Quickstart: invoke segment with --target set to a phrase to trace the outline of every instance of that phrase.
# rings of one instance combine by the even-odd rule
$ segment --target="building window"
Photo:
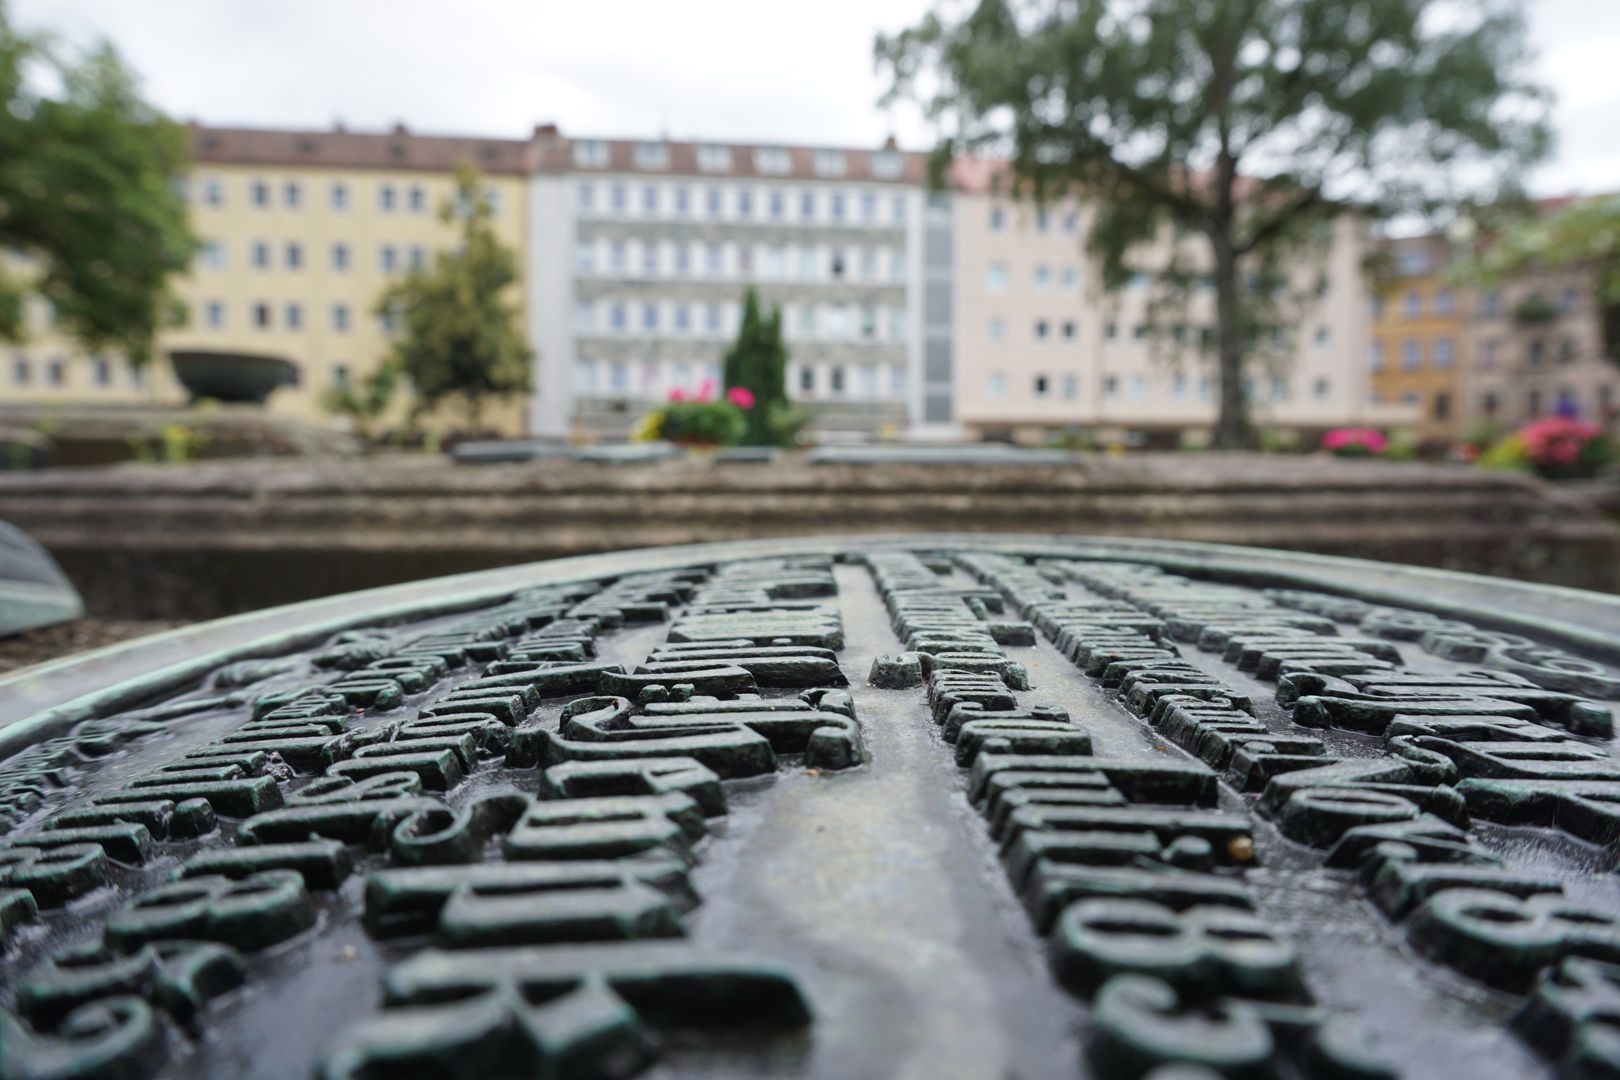
[[[201,262],[210,269],[220,269],[224,267],[225,261],[224,246],[218,241],[209,241],[204,244],[201,253]]]
[[[1491,317],[1499,316],[1502,310],[1503,298],[1500,290],[1493,290],[1485,293],[1481,298],[1481,314]]]
[[[687,304],[676,304],[673,311],[673,320],[674,330],[684,334],[691,330],[690,309]]]
[[[1397,260],[1399,273],[1403,276],[1418,276],[1428,272],[1430,265],[1428,252],[1421,248],[1408,248],[1398,253]]]
[[[1000,318],[992,318],[987,322],[986,334],[988,341],[993,344],[999,344],[1005,341],[1005,321]]]
[[[347,363],[335,362],[331,365],[330,374],[332,385],[339,389],[347,387],[350,381],[350,373]]]
[[[283,194],[284,206],[289,209],[296,209],[301,206],[301,185],[296,181],[289,180],[284,183]]]
[[[1078,267],[1074,265],[1065,265],[1061,271],[1061,286],[1064,291],[1070,293],[1077,293],[1079,289],[1080,276]]]
[[[767,199],[768,215],[773,220],[782,220],[785,216],[786,197],[783,192],[776,190],[768,192]]]
[[[614,303],[610,308],[609,316],[611,329],[617,332],[625,332],[628,328],[628,317],[627,306],[622,303]]]
[[[342,243],[334,243],[331,248],[331,264],[333,269],[337,271],[346,271],[349,267],[349,252],[347,246]]]
[[[1034,324],[1034,337],[1037,343],[1046,343],[1050,338],[1050,326],[1047,320],[1037,320]]]
[[[1071,374],[1063,376],[1061,385],[1062,389],[1061,391],[1063,399],[1072,400],[1078,397],[1079,393],[1079,380],[1077,376]]]
[[[270,329],[272,320],[270,304],[261,302],[253,304],[253,324],[255,328],[263,330]]]
[[[609,190],[610,208],[614,213],[622,214],[628,209],[628,193],[624,184],[612,184]]]
[[[644,276],[653,277],[658,275],[660,262],[658,246],[655,241],[645,241],[642,247],[642,271]]]
[[[800,218],[806,222],[813,221],[816,217],[816,195],[810,191],[803,191],[800,197]]]
[[[761,173],[778,175],[787,173],[791,167],[791,159],[787,150],[780,148],[772,148],[760,147],[753,151],[754,168]]]
[[[1034,269],[1033,275],[1034,287],[1039,291],[1048,291],[1051,285],[1051,274],[1050,267],[1044,264],[1037,264]]]
[[[990,212],[989,217],[989,228],[991,232],[1001,232],[1005,230],[1007,217],[1006,212],[1002,207],[993,207]]]
[[[690,212],[690,190],[684,186],[678,186],[673,189],[673,211],[675,215],[682,217],[688,216]]]
[[[834,192],[829,197],[829,218],[834,222],[842,222],[845,217],[845,196],[841,193]]]
[[[1431,404],[1431,414],[1434,419],[1440,421],[1450,419],[1450,397],[1449,393],[1442,391],[1435,394]]]
[[[1578,291],[1572,288],[1567,288],[1560,293],[1559,310],[1567,314],[1575,311],[1579,303]]]
[[[1328,399],[1330,392],[1330,381],[1326,378],[1317,378],[1313,385],[1313,395],[1317,401],[1323,401]]]
[[[659,197],[658,187],[651,185],[643,187],[642,208],[643,213],[649,216],[657,214],[659,206]]]
[[[599,168],[607,166],[609,162],[609,147],[607,143],[599,140],[583,140],[573,143],[573,159],[576,167]]]
[[[296,242],[288,242],[284,249],[284,260],[286,268],[290,270],[297,270],[302,268],[302,254],[301,245]]]
[[[1033,384],[1034,395],[1039,398],[1047,397],[1050,389],[1049,377],[1043,374],[1039,374],[1034,377]]]
[[[723,247],[717,243],[708,243],[705,249],[705,271],[707,275],[716,277],[723,274]]]
[[[1048,211],[1044,210],[1039,210],[1036,216],[1036,228],[1038,232],[1045,233],[1049,231],[1050,221],[1050,216]]]
[[[1526,398],[1527,404],[1527,413],[1532,419],[1541,416],[1542,406],[1542,396],[1540,390],[1530,390],[1527,394]]]
[[[719,334],[722,330],[722,309],[719,303],[708,303],[705,309],[705,330],[712,334]]]
[[[260,241],[254,243],[252,247],[252,264],[257,269],[269,269],[271,264],[270,248],[268,243]]]
[[[616,273],[625,273],[628,269],[628,256],[627,245],[622,241],[615,240],[609,244],[609,268]]]
[[[424,212],[426,208],[426,197],[424,189],[419,185],[412,185],[409,189],[407,199],[408,210],[412,213],[419,214]]]
[[[829,392],[836,395],[845,392],[845,368],[841,365],[833,365],[829,370]]]
[[[1066,233],[1072,234],[1078,231],[1078,215],[1072,211],[1065,214],[1063,222],[1063,228]]]
[[[225,309],[222,302],[215,300],[206,302],[204,309],[205,325],[210,329],[222,329],[225,323]]]
[[[396,193],[392,184],[384,183],[379,186],[378,193],[378,205],[380,210],[384,212],[393,212],[396,206]]]
[[[636,167],[641,169],[660,170],[667,168],[669,160],[668,146],[662,142],[642,142],[635,145],[634,154],[634,160]]]
[[[987,397],[992,400],[1000,400],[1006,397],[1006,377],[1000,373],[989,373],[986,378],[985,389]]]
[[[1435,295],[1435,312],[1440,315],[1450,315],[1454,313],[1455,307],[1455,296],[1453,290],[1448,288],[1438,289]]]
[[[581,241],[576,244],[576,270],[582,274],[592,274],[595,269],[595,243],[588,241]]]
[[[348,207],[348,189],[342,181],[334,181],[329,188],[329,208],[335,211],[345,211]]]
[[[31,382],[32,374],[31,364],[26,357],[19,356],[14,358],[13,367],[13,382],[18,385],[27,385]]]
[[[596,328],[596,310],[595,303],[590,300],[579,300],[576,305],[576,330],[581,333],[589,334],[594,332]]]
[[[111,382],[111,366],[108,360],[102,357],[94,357],[92,361],[93,381],[99,386],[108,386]]]
[[[986,286],[989,292],[998,293],[1005,291],[1007,281],[1007,268],[1005,263],[993,262],[987,267]]]
[[[737,217],[744,219],[752,218],[753,209],[753,194],[751,190],[744,188],[737,191],[736,203]]]
[[[294,331],[302,329],[302,314],[301,305],[296,302],[290,302],[285,305],[284,314],[284,321],[286,329]]]
[[[844,153],[836,150],[820,150],[815,153],[814,164],[815,171],[818,175],[826,177],[839,177],[845,175],[847,168],[847,161]]]
[[[809,394],[813,393],[815,388],[815,372],[813,368],[809,366],[802,366],[799,372],[799,388],[802,393]]]
[[[424,248],[419,245],[412,245],[409,250],[409,265],[412,270],[420,270],[426,267],[426,253]]]
[[[1331,336],[1331,332],[1329,326],[1324,323],[1319,323],[1316,328],[1314,334],[1315,343],[1319,346],[1324,346],[1329,343]]]
[[[1433,361],[1436,367],[1443,368],[1450,367],[1454,359],[1454,344],[1452,339],[1448,337],[1443,337],[1435,340],[1433,346]]]
[[[878,202],[876,194],[871,193],[863,193],[860,198],[861,220],[865,223],[875,223],[877,219]]]
[[[1066,343],[1071,343],[1075,341],[1077,337],[1078,327],[1076,322],[1071,320],[1063,322],[1061,329],[1062,338]]]
[[[1415,339],[1406,339],[1402,345],[1402,366],[1405,371],[1412,371],[1418,369],[1421,364],[1422,356],[1421,343]]]
[[[588,212],[594,209],[594,198],[595,190],[593,185],[589,183],[580,183],[576,189],[576,206],[578,210]]]
[[[656,332],[659,327],[659,309],[657,303],[644,303],[642,311],[642,329],[649,332]]]
[[[205,204],[214,207],[224,206],[224,193],[222,181],[215,177],[209,177],[203,184],[203,200]]]
[[[1416,318],[1422,314],[1422,296],[1417,290],[1409,290],[1403,296],[1403,313],[1408,318]]]
[[[903,169],[903,158],[898,152],[886,150],[873,153],[869,159],[870,168],[873,176],[880,179],[895,179],[901,176]]]
[[[835,279],[843,279],[845,271],[845,260],[844,253],[840,250],[835,250],[831,252],[830,261],[830,268],[831,276]]]
[[[1575,343],[1572,339],[1564,338],[1559,342],[1559,361],[1566,364],[1571,363],[1576,359],[1576,350]]]
[[[1119,333],[1119,328],[1117,322],[1111,320],[1105,324],[1105,339],[1108,341],[1114,341],[1118,339]]]
[[[269,207],[271,200],[269,184],[262,180],[254,180],[250,187],[252,205],[259,207]]]
[[[702,145],[697,148],[697,163],[700,170],[707,172],[728,172],[732,167],[731,151],[729,147],[717,145]]]
[[[1103,383],[1103,394],[1106,400],[1115,400],[1118,396],[1118,376],[1110,375],[1104,378]]]
[[[1368,359],[1368,369],[1375,372],[1381,370],[1384,364],[1384,345],[1379,342],[1373,342],[1369,344]]]
[[[396,269],[397,261],[395,247],[386,244],[381,246],[379,253],[380,268],[384,274],[393,273]]]
[[[1533,367],[1541,367],[1545,357],[1545,342],[1541,339],[1536,339],[1529,342],[1528,364]]]
[[[721,189],[716,187],[709,187],[705,193],[705,203],[707,216],[712,219],[717,219],[722,216],[723,208],[723,193]]]
[[[350,312],[348,306],[342,303],[332,304],[331,313],[331,321],[332,329],[337,332],[348,332],[350,325]]]

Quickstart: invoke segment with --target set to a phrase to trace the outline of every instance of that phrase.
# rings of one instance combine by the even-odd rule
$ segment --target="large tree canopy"
[[[52,304],[58,329],[91,348],[116,347],[138,365],[150,359],[156,331],[179,317],[179,307],[168,289],[171,278],[186,268],[196,247],[176,185],[187,163],[185,132],[140,98],[132,76],[107,45],[78,58],[51,40],[16,32],[0,2],[0,246],[21,255],[22,265],[0,266],[0,340],[20,340],[24,333],[23,296],[34,291]]]
[[[1215,350],[1221,387],[1216,446],[1250,445],[1254,437],[1242,388],[1250,334],[1269,291],[1278,255],[1321,224],[1351,210],[1377,217],[1439,210],[1462,199],[1494,199],[1545,149],[1544,94],[1527,80],[1523,18],[1516,0],[981,0],[970,8],[940,7],[911,29],[877,39],[875,54],[892,79],[889,97],[914,96],[941,130],[944,153],[993,152],[1008,157],[1014,192],[1042,199],[1069,192],[1088,199],[1095,212],[1087,243],[1113,284],[1129,276],[1132,252],[1168,232],[1202,236],[1216,296]]]
[[[438,254],[431,268],[416,270],[384,292],[376,305],[379,313],[402,324],[388,361],[411,380],[421,409],[429,409],[450,398],[460,398],[472,425],[477,426],[485,397],[504,397],[529,391],[532,352],[518,323],[518,310],[507,290],[518,281],[517,255],[494,235],[492,210],[477,170],[465,162],[458,170],[456,196],[441,207],[440,216],[446,224],[459,222],[461,233],[458,247]]]

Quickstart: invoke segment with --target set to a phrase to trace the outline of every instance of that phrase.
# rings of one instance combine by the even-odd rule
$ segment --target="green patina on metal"
[[[1620,697],[1610,598],[1348,561],[1166,543],[919,537],[774,541],[586,557],[308,603],[133,644],[0,683],[0,692],[46,704],[0,728],[0,938],[0,1076],[622,1076],[638,1072],[713,1077],[1256,1075],[1300,1078],[1603,1075],[1620,1067],[1603,1025],[1620,1005],[1620,773],[1610,703]]]

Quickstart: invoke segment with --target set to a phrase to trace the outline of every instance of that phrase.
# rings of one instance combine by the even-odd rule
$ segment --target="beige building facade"
[[[453,194],[456,168],[465,160],[482,171],[498,237],[521,255],[526,251],[528,141],[426,136],[406,132],[285,131],[192,127],[193,167],[183,184],[194,230],[203,243],[189,274],[175,284],[188,315],[184,325],[161,334],[151,368],[136,372],[122,356],[89,352],[56,333],[43,303],[31,310],[29,341],[10,347],[10,363],[0,373],[0,400],[48,412],[53,405],[91,406],[179,405],[188,398],[166,360],[172,350],[282,357],[297,367],[298,383],[273,392],[266,405],[272,415],[329,425],[325,402],[329,389],[372,374],[388,354],[389,329],[373,309],[386,286],[456,242],[456,227],[440,220],[439,208]],[[513,433],[522,429],[522,402],[490,410],[489,422]]]
[[[1466,328],[1468,362],[1462,384],[1463,418],[1467,429],[1505,429],[1548,415],[1567,415],[1600,424],[1612,434],[1620,433],[1620,362],[1605,353],[1601,311],[1591,274],[1580,270],[1537,271],[1498,287],[1476,293]]]
[[[1215,321],[1213,288],[1196,288],[1175,315],[1158,314],[1158,325],[1172,328],[1154,333],[1154,283],[1146,272],[1120,290],[1104,289],[1099,269],[1084,250],[1089,219],[1085,206],[1064,200],[1039,208],[998,191],[993,166],[969,162],[953,173],[956,298],[955,336],[957,416],[967,434],[1034,443],[1073,428],[1095,433],[1107,440],[1196,441],[1213,425],[1219,396],[1212,358],[1199,344],[1209,338]],[[1320,259],[1299,266],[1295,291],[1322,293],[1301,310],[1296,333],[1264,343],[1273,363],[1257,365],[1248,388],[1257,424],[1310,437],[1336,425],[1409,423],[1413,410],[1374,403],[1367,378],[1369,296],[1362,267],[1366,236],[1357,222],[1338,221]],[[1167,266],[1172,251],[1168,240],[1139,257],[1144,268]],[[1201,246],[1189,241],[1182,264],[1197,266]]]

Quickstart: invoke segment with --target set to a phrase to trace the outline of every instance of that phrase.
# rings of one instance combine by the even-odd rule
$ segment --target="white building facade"
[[[765,308],[780,308],[789,352],[789,394],[813,413],[821,432],[899,433],[916,418],[921,398],[921,250],[925,162],[891,147],[873,151],[688,142],[565,139],[552,128],[536,131],[536,169],[531,178],[528,307],[538,369],[529,426],[540,437],[624,435],[645,412],[677,390],[690,393],[721,382],[721,358],[736,336],[747,288],[755,288]]]

